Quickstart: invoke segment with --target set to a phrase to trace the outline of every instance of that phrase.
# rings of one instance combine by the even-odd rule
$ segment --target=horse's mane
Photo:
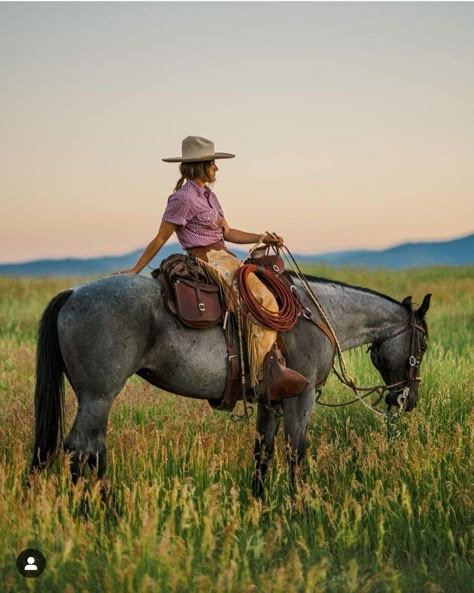
[[[379,297],[387,300],[404,308],[409,312],[413,310],[410,304],[409,307],[403,303],[389,296],[365,287],[361,287],[330,279],[311,275],[305,275],[306,280],[324,284],[334,284],[343,287],[345,287],[359,291]],[[429,337],[428,327],[425,319],[420,319],[421,323],[427,338]],[[293,278],[298,278],[294,272],[290,273]]]
[[[339,286],[348,288],[359,291],[379,297],[385,299],[402,307],[404,307],[403,303],[387,295],[373,290],[368,288],[352,285],[344,282],[326,278],[304,274],[306,280],[324,284],[334,284]],[[296,274],[292,273],[291,274],[292,277],[297,278]]]

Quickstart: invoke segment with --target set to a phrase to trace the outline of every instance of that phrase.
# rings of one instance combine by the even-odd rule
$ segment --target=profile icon
[[[43,572],[46,566],[46,561],[44,556],[38,549],[30,548],[22,551],[17,557],[16,564],[18,570],[25,578],[34,578],[40,576]]]
[[[29,556],[27,559],[27,564],[24,568],[25,571],[36,571],[39,569],[38,568],[35,563],[35,559],[33,556]]]

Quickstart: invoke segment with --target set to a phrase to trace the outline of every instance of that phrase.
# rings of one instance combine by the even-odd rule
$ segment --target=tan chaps
[[[247,339],[251,386],[255,387],[263,378],[263,362],[266,355],[271,349],[277,338],[277,331],[258,325],[254,320],[247,317],[244,326]],[[188,253],[195,256],[208,264],[218,272],[220,278],[224,280],[229,287],[240,264],[239,259],[231,253],[226,250],[224,244],[219,243],[208,246],[188,249]],[[278,313],[278,305],[273,295],[254,273],[248,275],[248,287],[260,304],[272,312]],[[233,290],[233,303],[235,303],[236,290]]]

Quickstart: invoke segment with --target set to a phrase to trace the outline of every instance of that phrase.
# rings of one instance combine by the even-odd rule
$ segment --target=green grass
[[[254,425],[233,424],[228,414],[215,412],[205,403],[163,393],[137,378],[131,379],[112,407],[108,436],[109,474],[115,496],[108,509],[101,506],[96,489],[88,482],[73,489],[62,459],[25,495],[22,484],[29,462],[32,439],[35,342],[38,319],[50,298],[77,281],[73,280],[0,279],[0,580],[2,592],[95,593],[142,592],[286,592],[428,593],[473,591],[473,384],[474,268],[460,268],[433,268],[403,272],[315,269],[306,271],[378,290],[401,300],[410,293],[418,303],[428,291],[434,293],[428,317],[430,339],[422,370],[423,381],[417,409],[402,419],[399,437],[389,440],[383,422],[359,405],[335,410],[317,407],[309,424],[307,461],[296,496],[290,497],[283,439],[280,434],[275,459],[269,473],[265,503],[253,501],[249,489],[253,466]],[[39,547],[47,558],[47,569],[39,579],[23,579],[15,569],[15,556],[26,547]],[[379,380],[363,348],[352,351],[347,359],[352,374],[363,384]],[[352,395],[332,376],[323,394],[325,400],[341,401]],[[91,517],[87,522],[76,513],[82,491],[91,490]],[[67,423],[73,420],[76,401],[70,389],[67,394]]]

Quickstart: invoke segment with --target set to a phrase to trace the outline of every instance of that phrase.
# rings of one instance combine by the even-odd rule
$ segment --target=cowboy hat
[[[187,136],[182,143],[182,157],[166,158],[161,159],[165,162],[188,162],[211,161],[216,159],[231,158],[235,157],[235,154],[225,153],[215,153],[214,145],[213,142],[204,138],[195,136]]]

